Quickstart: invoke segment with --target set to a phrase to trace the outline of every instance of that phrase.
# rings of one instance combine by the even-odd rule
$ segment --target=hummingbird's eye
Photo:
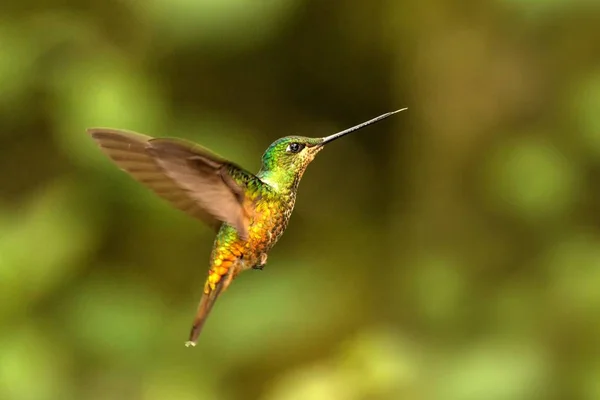
[[[305,146],[305,145],[298,143],[290,143],[286,149],[286,152],[293,153],[299,153]]]

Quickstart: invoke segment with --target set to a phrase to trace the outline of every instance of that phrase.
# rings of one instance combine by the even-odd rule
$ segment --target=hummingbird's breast
[[[293,196],[285,196],[283,199],[259,201],[256,205],[256,212],[254,217],[251,221],[249,229],[249,238],[245,246],[245,254],[259,256],[263,253],[268,252],[277,242],[280,239],[288,225],[295,203],[295,195]]]
[[[281,237],[286,229],[294,207],[296,198],[295,192],[282,194],[273,192],[249,194],[250,206],[253,210],[249,224],[247,240],[242,239],[235,228],[228,224],[223,224],[220,229],[215,240],[210,260],[209,276],[204,289],[205,293],[209,293],[226,274],[233,273],[234,277],[242,271],[249,269],[261,263],[261,257],[266,254],[277,242]]]
[[[254,209],[253,215],[250,220],[247,240],[243,240],[232,226],[224,224],[217,235],[211,256],[211,266],[227,266],[235,263],[240,270],[248,269],[258,264],[262,254],[267,253],[277,242],[281,237],[286,229],[295,205],[295,193],[287,196],[267,197],[260,198],[252,205]]]

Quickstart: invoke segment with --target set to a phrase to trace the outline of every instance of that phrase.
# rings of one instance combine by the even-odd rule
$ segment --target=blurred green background
[[[0,4],[0,342],[0,400],[201,399],[324,400],[475,400],[600,399],[600,106],[600,2],[591,0],[350,1],[282,0],[128,0],[114,1],[24,0]],[[107,126],[194,140],[256,172],[262,152],[276,138],[290,134],[323,136],[403,106],[409,110],[333,144],[307,169],[288,231],[271,253],[266,270],[243,273],[217,304],[195,349],[183,347],[205,279],[213,232],[169,206],[119,170],[97,149],[84,130],[92,126]]]

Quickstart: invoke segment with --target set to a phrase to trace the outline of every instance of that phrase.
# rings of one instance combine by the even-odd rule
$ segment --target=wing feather
[[[96,128],[87,130],[104,153],[123,170],[180,210],[206,223],[214,230],[218,230],[223,221],[236,228],[241,237],[247,238],[249,221],[251,217],[246,200],[247,185],[251,180],[254,188],[262,183],[257,177],[200,146],[179,139],[153,138],[149,136],[129,131],[103,128]]]

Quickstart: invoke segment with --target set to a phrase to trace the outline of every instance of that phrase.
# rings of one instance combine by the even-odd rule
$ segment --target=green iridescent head
[[[312,138],[300,136],[289,136],[278,139],[269,146],[263,155],[262,160],[262,167],[259,173],[259,177],[264,181],[280,190],[285,190],[294,189],[297,185],[308,165],[323,148],[327,144],[343,136],[388,117],[407,108],[385,114],[350,128],[326,137],[318,138]]]
[[[277,140],[269,146],[263,155],[262,160],[262,164],[263,170],[271,170],[283,168],[292,171],[296,171],[307,165],[322,148],[320,144],[320,139],[297,136],[288,136]]]

